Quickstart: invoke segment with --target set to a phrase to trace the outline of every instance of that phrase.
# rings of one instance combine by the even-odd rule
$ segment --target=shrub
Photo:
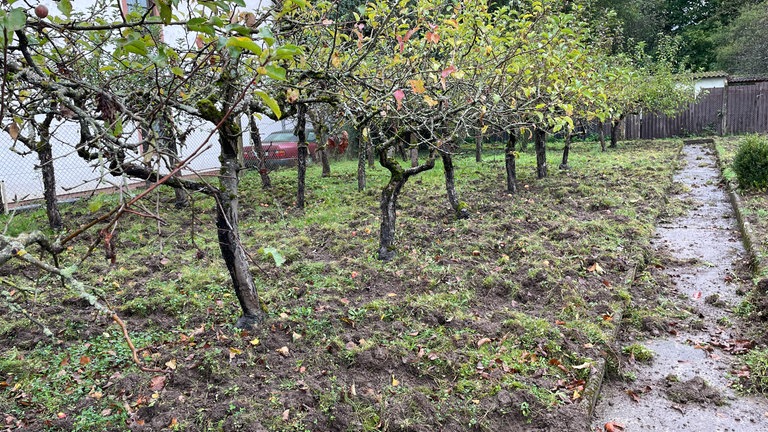
[[[750,135],[743,139],[735,156],[733,162],[733,169],[737,177],[739,184],[742,188],[751,188],[762,189],[768,187],[768,138],[758,135]]]

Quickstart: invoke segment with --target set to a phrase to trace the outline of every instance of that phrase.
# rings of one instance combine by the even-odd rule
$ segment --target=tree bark
[[[331,170],[328,155],[329,129],[327,125],[323,121],[319,113],[309,110],[308,109],[307,115],[312,123],[317,139],[317,146],[315,160],[319,160],[322,168],[321,177],[329,177],[331,174]]]
[[[305,206],[305,184],[308,147],[306,141],[306,104],[299,104],[297,112],[297,119],[296,134],[298,138],[298,143],[297,147],[298,151],[298,160],[297,164],[298,172],[297,203],[297,208],[303,210]]]
[[[475,158],[478,163],[482,162],[482,152],[483,136],[482,132],[478,131],[476,136],[475,145]]]
[[[547,167],[546,154],[546,132],[539,128],[534,129],[535,148],[537,160],[537,177],[540,179],[547,177],[548,171]]]
[[[241,128],[230,115],[229,108],[236,99],[234,80],[225,64],[223,68],[224,72],[218,83],[221,87],[224,101],[221,112],[208,99],[198,102],[197,107],[202,118],[218,126],[221,166],[219,180],[220,184],[219,191],[215,193],[217,234],[220,250],[231,278],[235,292],[241,306],[242,314],[235,325],[239,328],[251,329],[262,320],[263,316],[257,290],[251,274],[247,257],[239,238],[238,197],[240,162],[238,155],[239,148],[238,144]]]
[[[469,212],[466,203],[459,200],[455,185],[455,171],[453,163],[452,154],[446,151],[441,151],[440,155],[443,163],[445,182],[448,200],[455,213],[457,219],[469,219]]]
[[[506,176],[507,188],[507,192],[511,194],[516,194],[517,190],[516,181],[516,156],[515,151],[517,136],[514,131],[509,131],[509,138],[506,144],[505,153]]]
[[[40,142],[38,143],[37,152],[40,164],[43,179],[47,218],[51,229],[58,230],[63,227],[63,222],[59,211],[56,190],[55,172],[53,163],[52,148],[50,141],[50,125],[55,115],[47,113],[46,117],[39,130],[40,136]]]
[[[256,155],[257,160],[256,163],[256,167],[259,173],[261,179],[262,189],[271,189],[271,179],[269,175],[269,170],[266,164],[266,156],[260,136],[260,131],[256,120],[252,113],[249,113],[250,135],[252,148]]]
[[[421,172],[426,171],[433,168],[435,164],[435,156],[434,151],[423,165],[406,170],[393,158],[387,157],[387,151],[381,151],[379,154],[380,164],[390,172],[390,179],[388,183],[382,191],[380,203],[380,208],[382,215],[380,230],[380,245],[378,253],[378,259],[385,261],[389,261],[396,255],[395,246],[396,220],[397,216],[396,211],[397,200],[402,188],[410,177]]]
[[[565,134],[564,145],[562,159],[559,169],[564,170],[570,169],[568,162],[569,154],[571,145],[572,137],[571,133],[569,132]]]
[[[180,160],[179,156],[178,139],[170,112],[164,111],[160,119],[160,126],[161,136],[157,138],[162,139],[167,154],[169,165],[169,169],[173,169],[179,164]],[[190,198],[188,191],[182,188],[174,188],[175,200],[174,204],[175,208],[179,209],[188,207]],[[181,177],[180,171],[173,175],[176,177]]]
[[[366,149],[368,161],[368,168],[373,169],[375,168],[375,158],[376,154],[375,149],[370,140],[370,135],[369,138],[366,142]]]
[[[419,164],[419,152],[416,135],[413,133],[411,133],[409,138],[410,144],[410,155],[411,167],[417,167]]]
[[[357,171],[358,191],[361,192],[365,190],[366,186],[366,157],[367,153],[366,148],[366,141],[363,137],[362,128],[357,131],[355,138],[357,142],[358,156],[358,167]]]
[[[606,143],[605,138],[604,123],[602,120],[600,123],[599,121],[599,126],[598,135],[601,148],[601,151],[604,152],[606,151]]]
[[[609,148],[617,148],[618,139],[620,130],[619,126],[623,117],[623,116],[616,120],[612,120],[611,125],[611,136]]]
[[[220,192],[217,196],[217,231],[220,250],[232,280],[234,288],[242,310],[242,315],[236,323],[236,327],[246,329],[254,327],[262,318],[262,312],[257,291],[249,267],[247,257],[239,238],[238,199],[239,176],[240,166],[237,153],[237,136],[238,128],[231,119],[227,119],[219,132],[221,151]]]

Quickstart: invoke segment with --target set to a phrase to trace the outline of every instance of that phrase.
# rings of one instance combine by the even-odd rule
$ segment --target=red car
[[[294,166],[297,164],[298,152],[298,137],[289,129],[269,134],[266,138],[262,140],[262,146],[264,149],[267,169],[273,169],[280,166]],[[259,164],[256,152],[252,145],[243,147],[244,157],[246,167],[255,167]],[[307,129],[306,134],[306,139],[311,160],[314,160],[317,147],[316,137],[313,131]]]

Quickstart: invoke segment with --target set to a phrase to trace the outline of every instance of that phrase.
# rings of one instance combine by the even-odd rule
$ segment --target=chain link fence
[[[112,176],[106,167],[98,161],[86,161],[77,154],[76,147],[80,140],[80,130],[78,122],[63,120],[51,125],[51,140],[56,181],[56,192],[60,201],[83,198],[101,192],[110,192],[118,189],[143,185],[143,180]],[[0,210],[7,210],[37,204],[42,200],[44,189],[38,155],[32,151],[20,140],[13,139],[8,133],[0,131],[0,187],[2,206]],[[181,118],[176,126],[185,137],[179,148],[179,159],[183,161],[195,153],[182,171],[182,176],[207,177],[216,175],[220,166],[219,159],[218,137],[210,125]],[[127,156],[143,163],[153,164],[162,173],[167,173],[169,169],[167,159],[157,157],[155,153],[139,151]],[[286,123],[263,120],[259,122],[259,131],[262,138],[272,132],[286,128]],[[244,146],[251,146],[247,118],[242,121]],[[25,127],[20,131],[21,135],[34,138],[34,132]],[[136,129],[128,139],[138,143],[141,135]]]

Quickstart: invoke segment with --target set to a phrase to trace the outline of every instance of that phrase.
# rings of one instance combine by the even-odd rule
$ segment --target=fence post
[[[720,135],[724,137],[727,133],[727,129],[728,121],[727,123],[728,109],[727,103],[728,99],[728,90],[729,86],[726,78],[724,85],[722,95],[721,121],[721,131]]]
[[[7,203],[5,189],[5,184],[3,180],[0,180],[0,214],[4,214],[8,213]]]

